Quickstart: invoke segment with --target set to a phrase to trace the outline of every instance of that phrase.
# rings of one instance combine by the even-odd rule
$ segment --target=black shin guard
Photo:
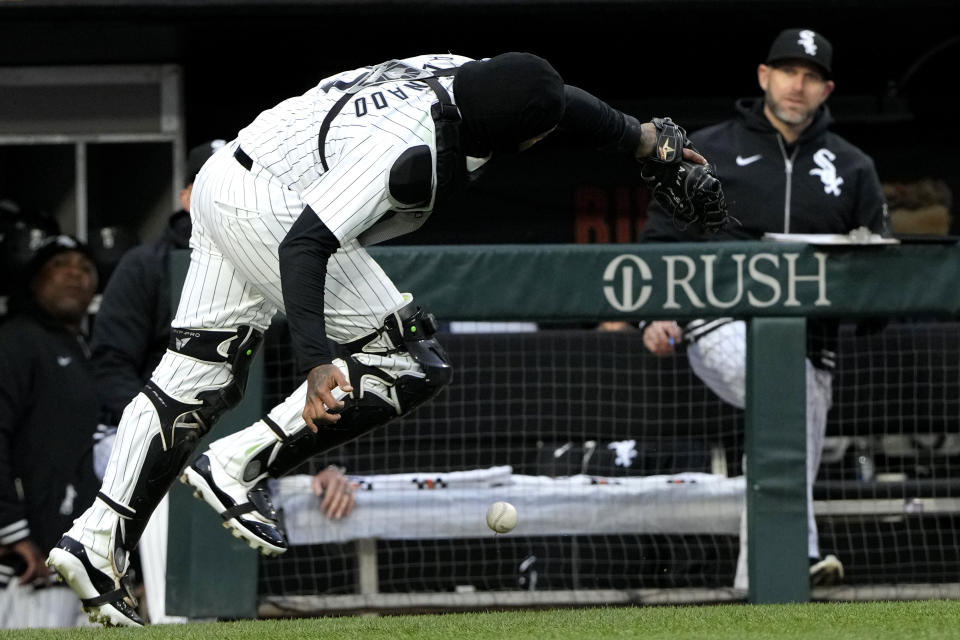
[[[102,492],[97,496],[121,517],[116,543],[124,550],[133,550],[139,541],[152,513],[185,468],[202,437],[208,432],[222,414],[239,403],[245,388],[250,364],[262,341],[262,333],[249,327],[241,327],[236,331],[201,331],[174,329],[171,335],[170,350],[200,361],[226,363],[231,367],[232,381],[223,388],[199,393],[195,402],[182,402],[171,397],[151,380],[141,390],[154,407],[160,421],[160,432],[150,441],[128,505],[120,504]]]
[[[356,390],[345,400],[340,420],[333,424],[320,427],[316,434],[307,426],[288,437],[269,417],[263,419],[282,441],[272,447],[268,447],[252,459],[245,470],[244,477],[249,482],[265,469],[271,477],[281,477],[311,457],[333,449],[357,438],[380,426],[409,413],[438,394],[452,380],[452,369],[443,348],[433,336],[436,331],[436,323],[433,317],[410,304],[387,317],[383,328],[376,334],[347,345],[357,353],[377,335],[385,333],[397,347],[396,352],[407,352],[421,367],[424,375],[402,375],[395,378],[381,369],[363,364],[350,355],[346,360],[349,376]],[[361,382],[365,376],[379,378],[388,386],[395,386],[397,400],[400,410],[373,393],[364,393]]]
[[[328,451],[357,438],[378,425],[372,425],[362,432],[356,432],[349,430],[331,430],[321,428],[316,434],[306,425],[299,431],[290,436],[283,436],[283,441],[264,450],[248,465],[247,469],[262,468],[253,466],[255,461],[265,465],[268,475],[272,477],[280,477],[286,474],[310,458],[321,453]]]
[[[340,420],[333,424],[321,426],[315,434],[308,426],[289,436],[285,435],[278,425],[265,416],[264,421],[282,441],[272,447],[268,447],[249,462],[243,477],[248,481],[255,477],[254,470],[259,471],[265,466],[270,477],[281,477],[311,457],[326,452],[351,441],[403,415],[433,395],[414,396],[405,394],[405,390],[416,388],[417,382],[411,386],[403,384],[398,380],[396,384],[403,412],[398,413],[395,407],[374,394],[369,393],[363,394],[359,388],[351,396],[344,399],[344,407],[340,413]],[[389,378],[382,370],[362,364],[351,357],[346,360],[351,380],[361,380],[365,376],[373,376],[381,379]],[[421,385],[423,379],[415,378]],[[423,393],[422,385],[418,390]],[[414,376],[403,376],[401,379]]]

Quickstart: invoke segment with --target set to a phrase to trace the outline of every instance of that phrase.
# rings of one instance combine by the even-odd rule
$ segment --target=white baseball
[[[501,534],[510,532],[517,525],[518,519],[518,514],[516,509],[511,503],[503,501],[499,501],[492,504],[487,511],[486,516],[486,521],[489,528],[496,532]]]

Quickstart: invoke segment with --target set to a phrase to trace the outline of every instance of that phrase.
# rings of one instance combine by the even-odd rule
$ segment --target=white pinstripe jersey
[[[388,63],[347,71],[328,78],[302,95],[289,99],[262,113],[237,135],[244,152],[302,198],[316,213],[341,243],[356,238],[380,219],[386,212],[400,207],[389,197],[388,184],[390,170],[398,156],[410,147],[425,144],[430,147],[434,162],[434,193],[436,157],[434,124],[429,109],[438,98],[424,82],[413,82],[408,78],[382,81]],[[471,59],[450,54],[418,56],[401,60],[408,66],[429,71],[459,66]],[[325,116],[340,98],[347,92],[354,93],[330,123],[324,150],[328,171],[323,170],[318,142]],[[450,91],[452,77],[439,78],[442,85]]]

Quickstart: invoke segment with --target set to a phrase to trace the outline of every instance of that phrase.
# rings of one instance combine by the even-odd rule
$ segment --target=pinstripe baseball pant
[[[745,409],[746,367],[746,323],[742,321],[733,321],[706,334],[688,348],[688,356],[691,367],[697,376],[724,401],[741,409]],[[832,373],[814,367],[808,358],[806,362],[806,430],[808,525],[808,554],[810,558],[819,557],[818,531],[814,515],[812,490],[819,466],[825,437],[828,411],[832,405]],[[746,526],[741,526],[741,550],[738,565],[738,588],[746,588]]]

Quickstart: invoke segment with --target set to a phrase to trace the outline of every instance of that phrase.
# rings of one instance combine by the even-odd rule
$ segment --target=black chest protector
[[[434,77],[431,86],[438,97],[438,102],[431,105],[431,115],[435,124],[437,189],[434,206],[434,210],[443,209],[456,193],[463,189],[467,182],[466,158],[461,149],[460,134],[462,119],[458,108],[452,102],[447,92]]]

